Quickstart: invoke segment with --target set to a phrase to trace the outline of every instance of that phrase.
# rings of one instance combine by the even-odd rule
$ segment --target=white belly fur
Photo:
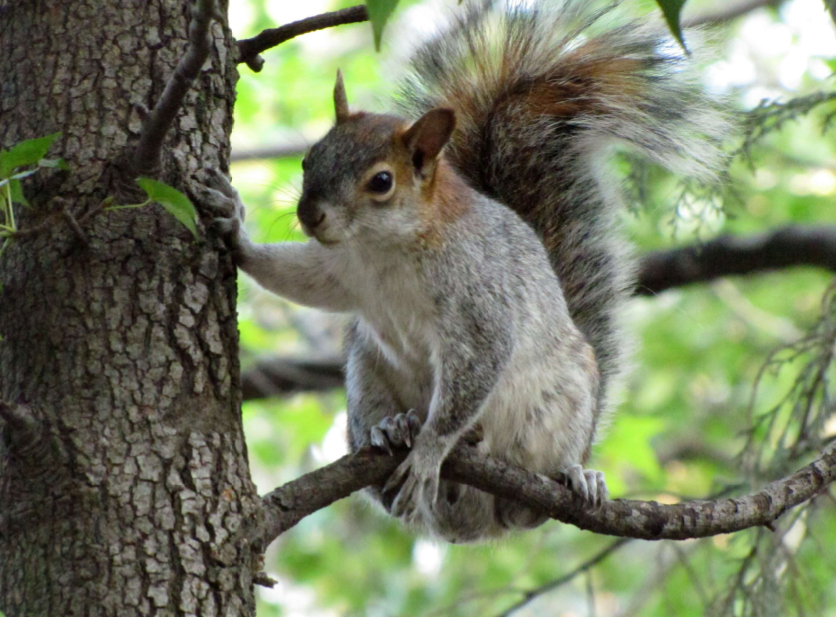
[[[590,408],[595,404],[592,393],[582,385],[583,381],[566,380],[556,383],[556,374],[567,374],[557,368],[560,359],[540,358],[536,361],[527,361],[516,354],[501,375],[495,387],[485,402],[478,423],[483,427],[484,449],[489,454],[532,471],[547,473],[559,471],[581,461],[589,440],[578,439],[582,436],[591,437],[592,428]]]

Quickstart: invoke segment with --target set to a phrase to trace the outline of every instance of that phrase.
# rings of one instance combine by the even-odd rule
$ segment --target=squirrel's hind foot
[[[601,506],[608,498],[609,494],[605,481],[603,472],[588,469],[584,469],[581,465],[575,464],[563,470],[563,473],[567,480],[569,488],[576,494],[580,496],[588,503],[597,508]]]
[[[421,421],[417,414],[414,410],[409,410],[406,414],[400,413],[394,416],[387,416],[376,425],[371,428],[370,435],[370,442],[372,446],[385,451],[392,455],[394,449],[404,449],[411,448],[421,428]]]

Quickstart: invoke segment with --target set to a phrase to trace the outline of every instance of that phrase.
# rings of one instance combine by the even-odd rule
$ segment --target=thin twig
[[[40,223],[29,228],[17,230],[9,234],[10,238],[21,239],[39,235],[52,227],[58,219],[62,219],[69,225],[71,229],[82,242],[86,244],[87,239],[81,226],[88,221],[105,210],[112,203],[113,198],[109,197],[104,200],[98,205],[92,208],[80,216],[73,215],[68,208],[64,199],[59,197],[55,197],[52,202],[56,209],[53,213]]]
[[[647,574],[640,588],[632,593],[627,604],[616,613],[614,617],[634,617],[645,614],[643,609],[651,600],[654,594],[664,587],[675,571],[674,565],[675,557],[668,543],[661,543],[655,552],[654,567],[652,572],[647,566]],[[693,552],[699,543],[694,543],[687,549]],[[676,611],[670,611],[669,614],[674,615]],[[646,561],[650,561],[650,557]]]
[[[83,231],[78,221],[65,205],[60,212],[62,216],[79,241],[85,246],[89,243],[86,235]]]
[[[288,40],[307,33],[336,26],[367,21],[368,15],[365,4],[315,16],[263,31],[253,38],[238,41],[239,57],[238,63],[245,63],[255,72],[261,72],[264,62],[259,54]],[[761,7],[779,5],[783,0],[745,0],[715,12],[693,17],[683,21],[683,26],[690,27],[706,24],[724,23]]]
[[[278,581],[270,577],[264,572],[259,572],[253,576],[253,584],[268,588],[274,588]]]
[[[756,541],[747,556],[741,560],[741,564],[737,574],[733,582],[728,591],[720,611],[716,611],[720,614],[727,614],[735,598],[737,591],[743,587],[746,573],[751,563],[757,555],[758,545],[758,541]]]
[[[284,25],[278,28],[268,29],[263,31],[253,38],[238,41],[239,63],[246,63],[253,72],[260,72],[263,66],[264,61],[259,54],[286,41],[301,35],[315,31],[336,26],[367,21],[368,15],[365,4],[352,7],[311,17]]]
[[[106,210],[113,203],[114,199],[111,195],[103,200],[100,204],[92,208],[76,219],[80,226],[81,225]]]
[[[690,580],[695,592],[699,598],[703,606],[704,613],[709,605],[709,596],[703,585],[699,575],[695,570],[686,551],[683,550],[681,546],[677,544],[673,544],[673,549],[681,566]]]
[[[742,145],[732,154],[741,156],[751,164],[751,148],[766,135],[779,130],[788,122],[793,121],[808,114],[818,107],[832,103],[836,98],[836,92],[828,91],[823,91],[793,98],[785,102],[765,99],[756,107],[745,114],[743,125],[743,131],[744,137]],[[822,123],[823,130],[827,129],[832,118],[836,111],[831,110],[825,117]]]
[[[583,563],[573,570],[562,576],[536,588],[530,590],[525,593],[522,599],[504,611],[499,617],[508,617],[512,614],[538,597],[543,595],[569,582],[581,574],[589,570],[631,541],[631,538],[620,538],[610,544],[591,558]]]
[[[214,0],[196,0],[192,10],[192,17],[189,27],[189,44],[185,54],[178,63],[166,86],[162,95],[145,119],[138,144],[133,157],[134,168],[138,174],[150,172],[158,165],[165,137],[182,105],[186,95],[208,56],[211,48],[211,22],[219,16]]]
[[[250,160],[273,159],[277,159],[298,156],[304,154],[310,144],[305,142],[297,141],[271,146],[251,148],[243,150],[233,149],[230,159],[231,163]]]
[[[760,8],[769,7],[776,7],[782,4],[783,0],[742,0],[723,5],[720,9],[691,17],[687,17],[682,20],[682,26],[686,28],[707,25],[718,25],[726,23]]]
[[[21,239],[38,235],[42,233],[53,225],[57,219],[57,218],[61,216],[61,211],[51,214],[47,219],[46,219],[40,223],[31,227],[24,229],[19,229],[9,233],[8,238]]]

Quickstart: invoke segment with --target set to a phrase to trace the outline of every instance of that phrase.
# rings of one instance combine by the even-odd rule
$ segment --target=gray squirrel
[[[243,228],[244,207],[228,180],[217,171],[205,170],[199,200],[225,217],[218,221],[231,243],[238,266],[267,289],[296,303],[354,315],[345,340],[349,443],[353,452],[369,445],[388,452],[408,447],[408,456],[385,485],[369,491],[392,514],[418,530],[456,543],[475,541],[539,525],[547,517],[517,503],[438,477],[446,455],[462,441],[484,454],[551,477],[565,476],[571,489],[594,508],[608,498],[603,473],[585,468],[600,420],[610,406],[610,391],[625,362],[625,339],[616,319],[633,283],[634,263],[615,226],[622,199],[605,166],[614,144],[622,143],[675,171],[700,179],[713,178],[723,159],[716,143],[727,126],[683,64],[682,52],[656,29],[633,23],[595,33],[606,11],[592,11],[582,1],[466,5],[447,29],[415,50],[396,103],[399,116],[350,111],[340,74],[334,92],[337,124],[309,150],[303,161],[304,177],[297,213],[309,242],[254,245]]]

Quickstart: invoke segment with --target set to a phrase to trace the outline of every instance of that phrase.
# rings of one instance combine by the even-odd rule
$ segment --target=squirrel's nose
[[[297,217],[304,227],[310,230],[313,230],[324,222],[326,215],[317,205],[308,201],[301,201],[297,209]]]

